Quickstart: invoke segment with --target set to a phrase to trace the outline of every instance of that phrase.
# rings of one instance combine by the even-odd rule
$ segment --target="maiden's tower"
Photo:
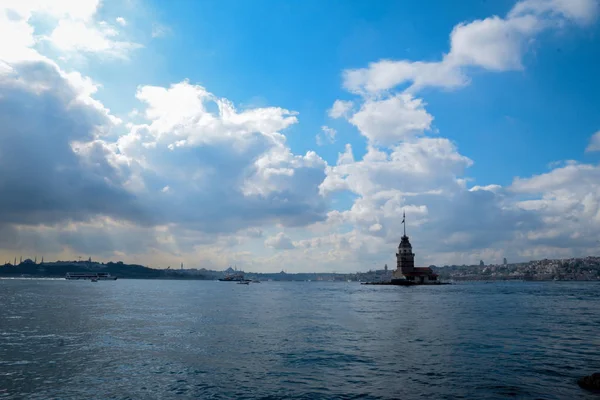
[[[412,246],[406,233],[405,213],[403,216],[404,233],[402,237],[396,254],[397,262],[397,268],[393,273],[391,283],[394,284],[429,284],[438,283],[438,275],[433,272],[431,268],[427,267],[421,268],[416,268],[414,265],[414,261],[415,255],[412,251]]]

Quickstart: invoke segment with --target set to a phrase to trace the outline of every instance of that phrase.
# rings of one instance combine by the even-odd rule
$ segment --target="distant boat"
[[[91,282],[98,282],[98,278],[94,277],[95,278],[91,278]]]
[[[246,280],[242,281],[238,281],[237,284],[240,284],[249,285],[250,281]]]
[[[67,273],[65,277],[66,280],[96,280],[94,281],[103,280],[117,280],[117,277],[105,272],[93,273],[85,272],[87,273]]]
[[[246,280],[243,273],[237,273],[233,274],[228,274],[223,278],[217,279],[220,281],[238,282],[242,281],[246,281]]]

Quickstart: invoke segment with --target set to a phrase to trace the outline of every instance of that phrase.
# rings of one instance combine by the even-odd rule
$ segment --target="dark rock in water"
[[[577,382],[579,386],[585,389],[593,391],[600,391],[600,373],[594,373],[594,374],[580,378]]]

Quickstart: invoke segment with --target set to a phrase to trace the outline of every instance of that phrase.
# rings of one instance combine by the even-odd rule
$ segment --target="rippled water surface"
[[[166,399],[170,398],[243,399],[506,399],[599,399],[598,395],[587,393],[576,386],[577,377],[600,371],[600,284],[588,282],[461,284],[433,287],[362,286],[356,283],[278,282],[242,285],[227,282],[124,280],[97,283],[59,280],[0,280],[0,398],[59,399]]]

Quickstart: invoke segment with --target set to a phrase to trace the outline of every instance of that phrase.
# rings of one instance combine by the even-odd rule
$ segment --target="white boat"
[[[95,273],[86,272],[84,273],[67,273],[65,277],[66,280],[93,280],[97,281],[100,280],[117,280],[117,277],[110,275],[110,273],[103,272]]]

